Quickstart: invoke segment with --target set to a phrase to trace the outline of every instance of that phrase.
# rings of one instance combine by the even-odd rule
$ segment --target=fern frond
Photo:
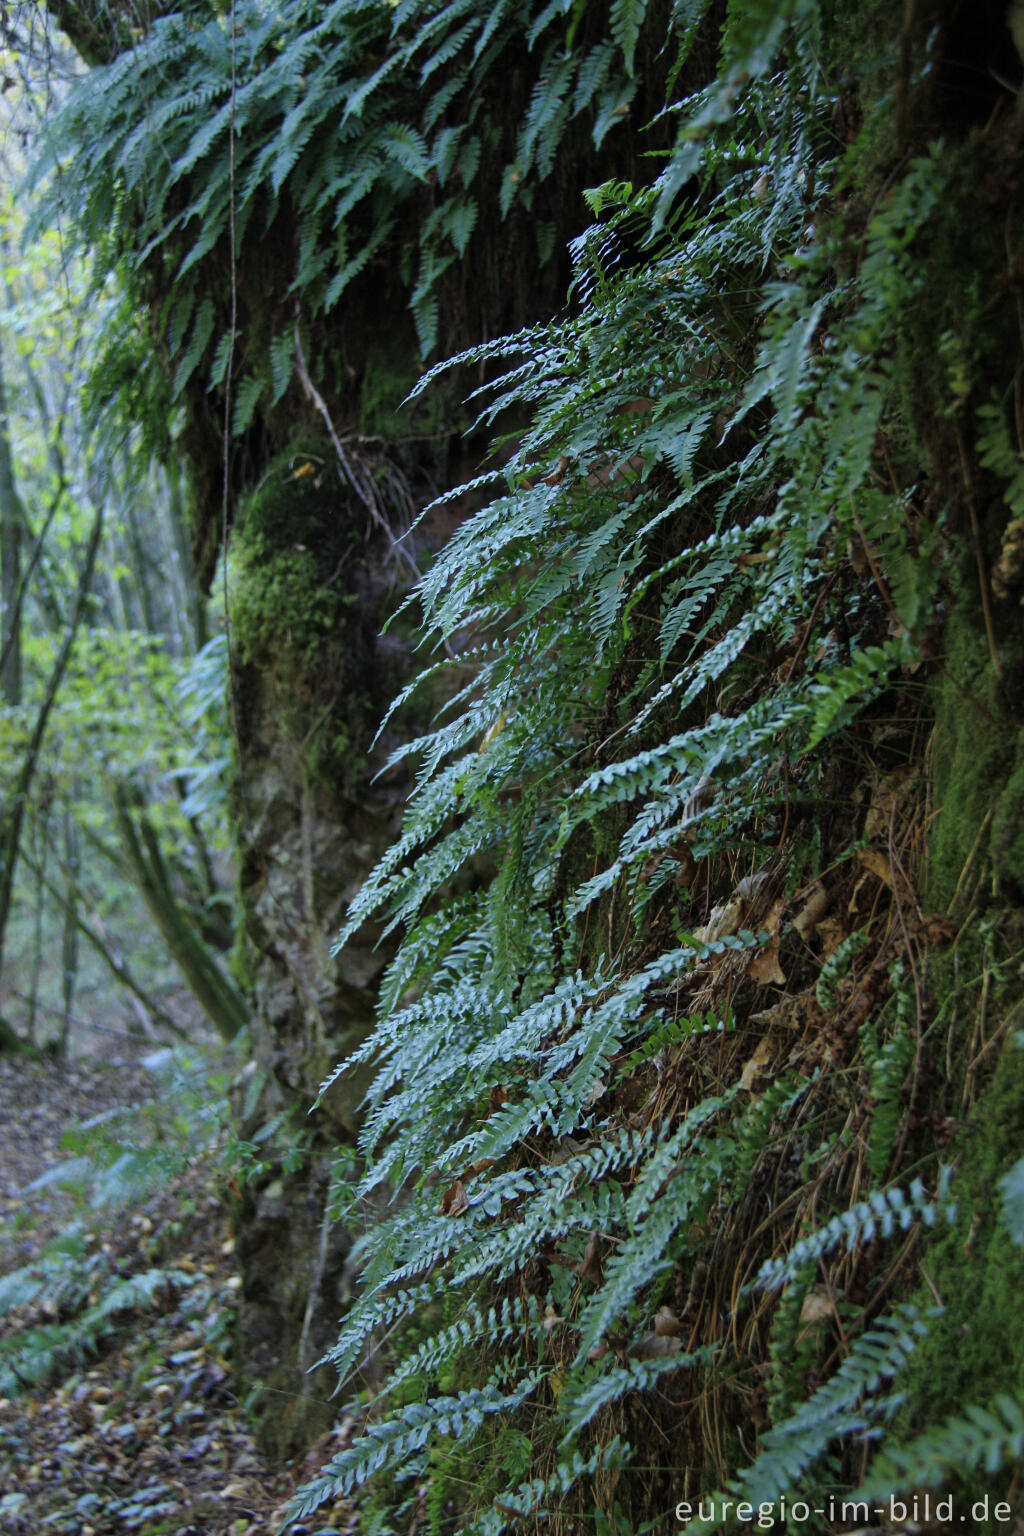
[[[979,1469],[992,1476],[1010,1461],[1019,1462],[1024,1455],[1024,1409],[1019,1402],[1001,1393],[986,1407],[972,1405],[935,1428],[927,1430],[902,1447],[887,1447],[874,1458],[869,1476],[850,1498],[858,1500],[883,1500],[908,1489],[934,1488]]]

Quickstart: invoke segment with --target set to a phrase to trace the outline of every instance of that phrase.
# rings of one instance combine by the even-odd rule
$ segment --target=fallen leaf
[[[778,951],[778,940],[776,936],[769,945],[755,952],[748,961],[745,971],[746,976],[757,985],[785,985],[786,977],[779,964]]]
[[[748,1092],[752,1090],[756,1081],[765,1074],[774,1054],[771,1042],[766,1038],[762,1038],[759,1042],[752,1057],[747,1061],[742,1071],[739,1085],[741,1089]]]
[[[467,1168],[462,1178],[466,1180],[486,1170],[495,1165],[496,1159],[488,1158],[484,1158],[475,1162]]]
[[[743,898],[733,897],[729,902],[720,904],[713,908],[707,923],[695,933],[695,937],[698,943],[706,944],[735,933],[741,925],[743,913]]]
[[[812,932],[823,917],[829,903],[829,894],[821,881],[816,881],[802,909],[793,921],[793,928],[804,942],[808,942]]]
[[[839,917],[828,917],[815,926],[815,935],[818,941],[823,959],[829,958],[847,937],[847,927]]]
[[[857,849],[857,859],[869,872],[873,874],[891,889],[893,888],[893,876],[890,861],[887,855],[879,849],[871,848]]]
[[[884,778],[877,780],[873,786],[871,801],[865,818],[864,836],[869,839],[888,842],[891,829],[909,790],[913,788],[917,775],[916,767],[911,766],[898,769]]]
[[[683,819],[684,823],[697,817],[712,804],[717,793],[717,783],[709,776],[705,775],[700,778],[694,790],[685,803],[683,810]]]
[[[599,1286],[603,1281],[603,1267],[601,1257],[601,1250],[602,1244],[600,1235],[595,1232],[590,1234],[583,1259],[577,1267],[576,1272],[581,1279],[587,1280]]]
[[[838,1316],[835,1301],[835,1293],[829,1294],[824,1287],[816,1285],[808,1292],[803,1301],[799,1320],[802,1326],[796,1337],[798,1343],[814,1339],[819,1335],[827,1324]]]
[[[799,1320],[803,1324],[818,1324],[837,1315],[833,1298],[821,1287],[815,1286],[807,1294],[802,1303]]]
[[[940,916],[922,916],[916,930],[917,934],[924,942],[940,945],[953,942],[957,935],[958,930],[952,922]]]
[[[765,1033],[780,1027],[795,1029],[803,1022],[803,999],[787,994],[769,1008],[750,1015],[750,1022],[757,1025]]]
[[[679,1352],[682,1346],[679,1338],[661,1336],[654,1332],[648,1332],[628,1351],[630,1357],[641,1360],[667,1357]]]
[[[583,1110],[589,1110],[606,1093],[606,1086],[603,1080],[598,1080],[592,1087],[583,1102],[582,1106]]]
[[[735,888],[734,895],[749,903],[754,899],[769,877],[769,873],[765,868],[741,879]]]
[[[462,1181],[456,1178],[444,1194],[441,1205],[441,1214],[450,1217],[455,1217],[464,1213],[469,1207],[469,1201]]]

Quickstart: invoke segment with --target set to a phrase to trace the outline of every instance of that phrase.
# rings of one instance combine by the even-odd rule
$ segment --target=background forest
[[[233,1040],[231,1216],[241,1282],[233,1349],[266,1450],[285,1457],[328,1435],[290,1513],[379,1533],[675,1530],[904,1528],[914,1496],[947,1494],[973,1529],[1017,1529],[1024,1439],[1024,1077],[1022,1073],[1024,420],[1019,16],[993,4],[804,0],[397,1],[110,4],[5,12],[11,105],[0,412],[5,802],[0,825],[4,1046],[65,1045],[84,978],[79,941],[130,990],[134,1027]]]

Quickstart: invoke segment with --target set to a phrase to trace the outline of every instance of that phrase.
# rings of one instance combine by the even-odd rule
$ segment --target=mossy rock
[[[915,1298],[923,1312],[934,1308],[936,1292],[945,1309],[932,1323],[901,1385],[908,1395],[903,1413],[903,1440],[961,1414],[971,1405],[986,1406],[999,1392],[1024,1401],[1024,1249],[1013,1245],[1002,1218],[1000,1180],[1024,1153],[1024,1052],[1011,1034],[1004,1043],[995,1074],[978,1102],[957,1144],[964,1154],[954,1184],[957,1215],[952,1226],[936,1226],[923,1255],[923,1267],[931,1282]],[[1007,1485],[1012,1468],[1000,1476],[984,1471],[965,1481],[963,1492],[967,1497],[995,1494]]]

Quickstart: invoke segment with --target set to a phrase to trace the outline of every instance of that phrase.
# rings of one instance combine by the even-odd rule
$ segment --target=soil
[[[311,1522],[287,1523],[289,1498],[329,1457],[345,1427],[327,1434],[306,1456],[286,1465],[270,1465],[260,1453],[245,1409],[258,1384],[239,1380],[232,1364],[232,1325],[241,1283],[234,1261],[224,1136],[207,1133],[194,1151],[188,1145],[196,1129],[181,1106],[170,1105],[160,1076],[142,1061],[83,1059],[66,1063],[0,1055],[0,1530],[8,1536],[123,1536],[258,1536],[347,1533],[358,1530],[358,1513],[350,1504],[321,1508]],[[82,1324],[121,1282],[136,1282],[149,1276],[150,1296],[114,1310],[83,1337]],[[151,1169],[130,1200],[109,1198],[118,1178],[136,1177],[131,1162],[118,1163],[118,1146],[140,1143]],[[60,1180],[54,1171],[85,1150],[94,1166],[73,1165]],[[54,1285],[55,1263],[64,1287]]]

